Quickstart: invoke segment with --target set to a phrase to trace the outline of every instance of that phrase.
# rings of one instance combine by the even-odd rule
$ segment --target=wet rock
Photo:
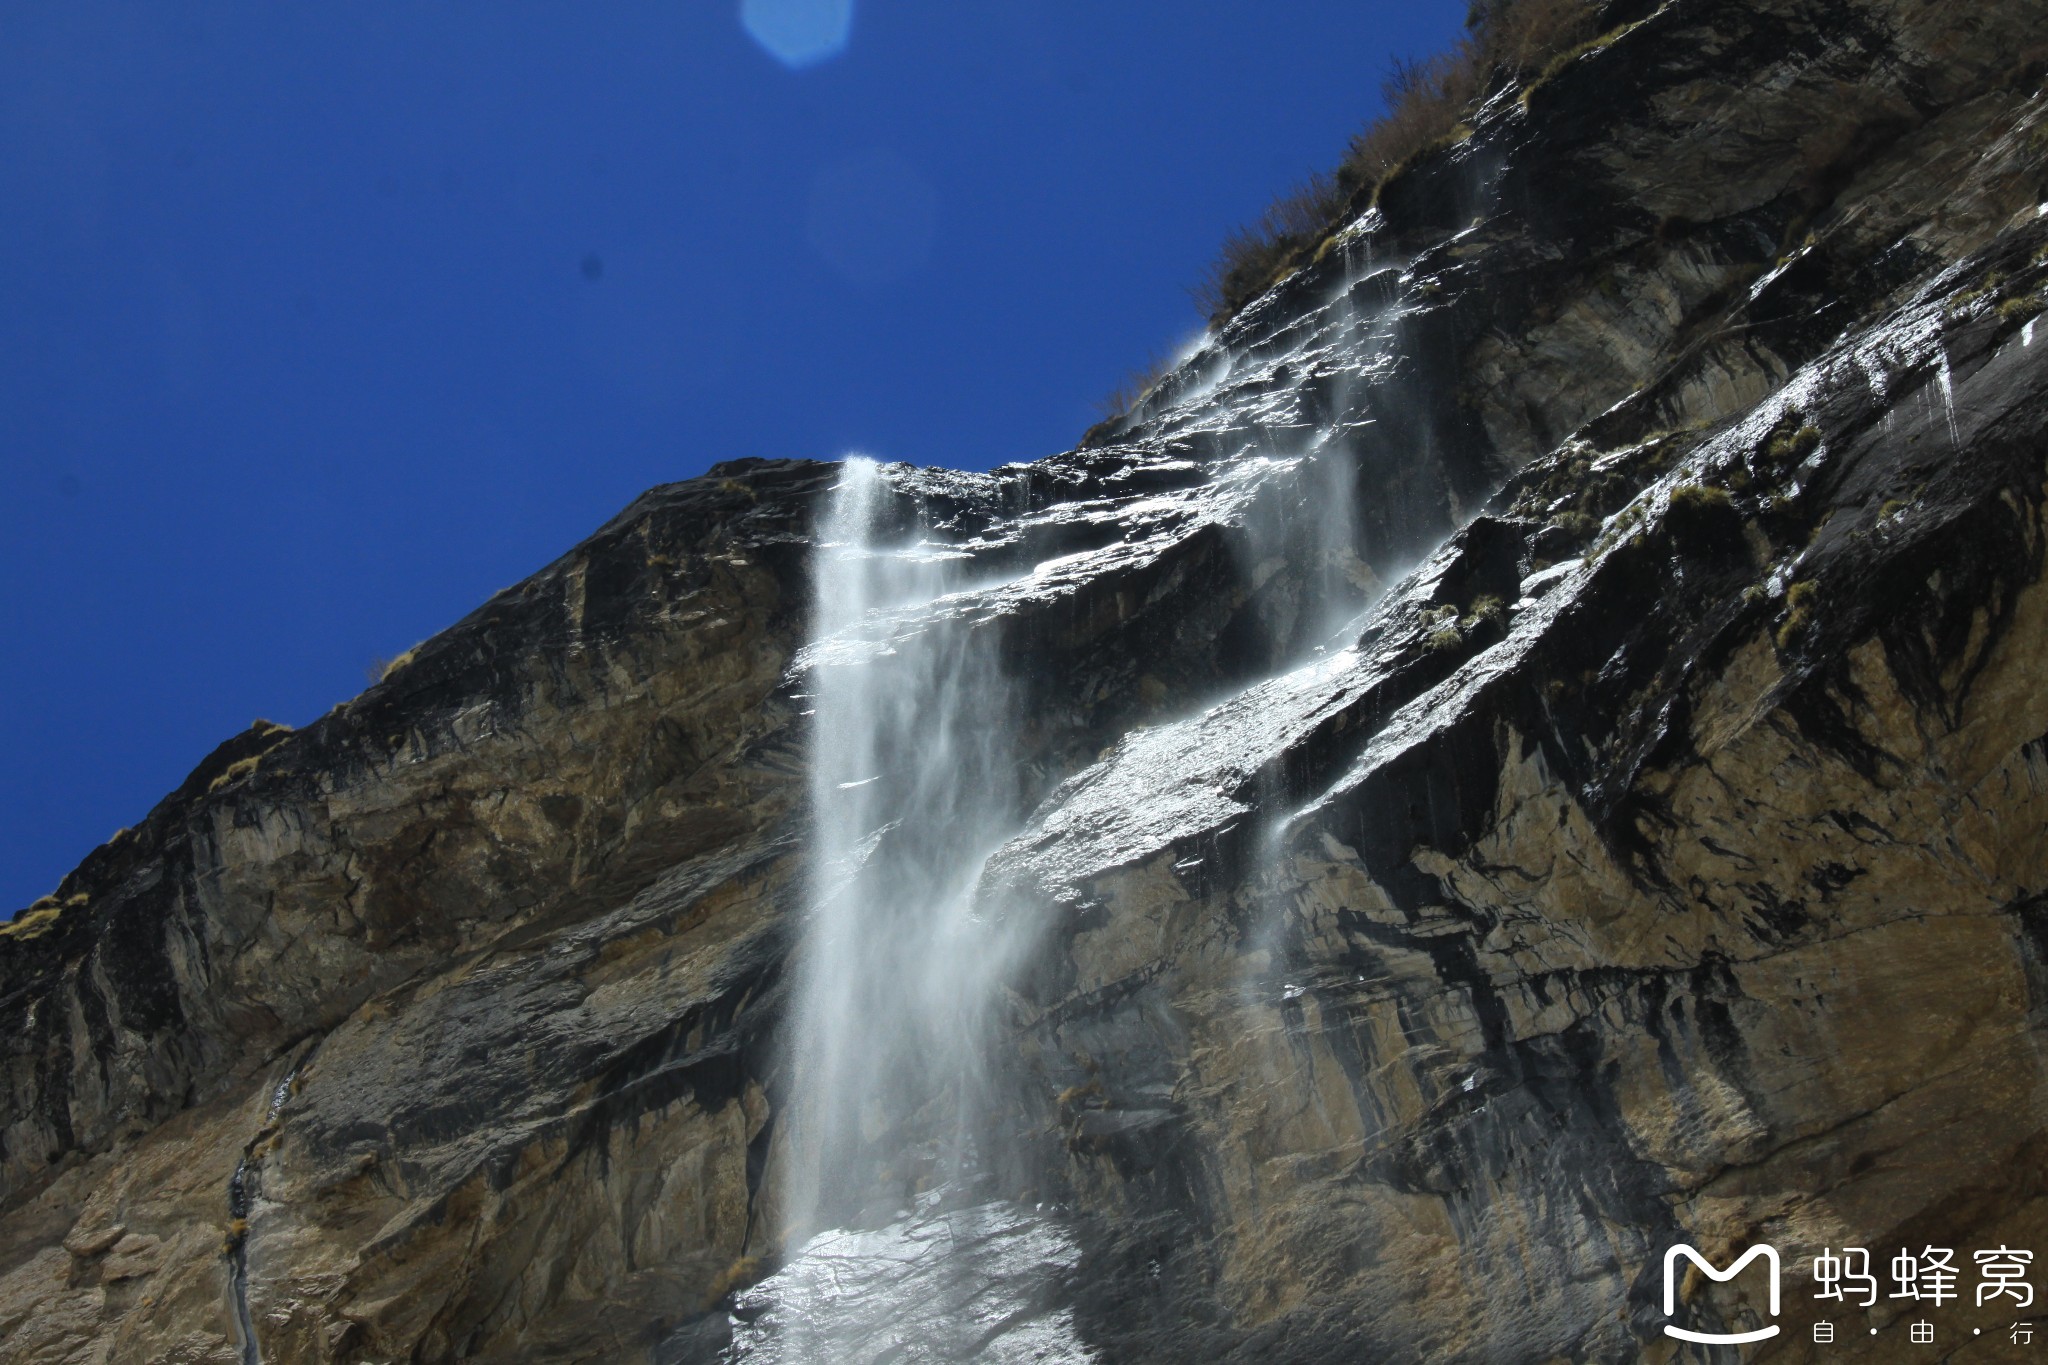
[[[756,1365],[835,1359],[941,1362],[960,1360],[1077,1365],[1097,1358],[1078,1334],[1068,1302],[1079,1249],[1054,1218],[1002,1202],[943,1211],[925,1210],[871,1230],[834,1231],[814,1237],[769,1278],[735,1297],[725,1315],[722,1360]],[[671,1358],[680,1362],[686,1338],[673,1342]]]

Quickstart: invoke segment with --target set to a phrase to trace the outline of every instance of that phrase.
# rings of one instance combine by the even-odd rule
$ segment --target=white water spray
[[[958,1177],[973,1155],[986,1006],[1007,956],[1001,930],[969,913],[981,866],[1019,820],[1009,688],[997,659],[996,625],[977,620],[965,553],[939,540],[874,460],[849,458],[823,527],[818,555],[815,642],[800,660],[814,698],[809,917],[799,957],[789,1129],[784,1136],[786,1229],[793,1242],[827,1227],[883,1219],[908,1207],[917,1192]]]

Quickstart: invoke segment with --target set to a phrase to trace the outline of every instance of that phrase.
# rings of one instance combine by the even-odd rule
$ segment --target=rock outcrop
[[[983,475],[891,468],[894,513],[982,572],[978,586],[901,612],[901,651],[952,630],[991,639],[1014,690],[1018,833],[987,864],[979,913],[1029,920],[1043,946],[1005,993],[988,1048],[1019,1188],[977,1214],[914,1199],[848,1245],[974,1244],[970,1349],[1128,1360],[1667,1360],[1659,1258],[1677,1240],[1716,1255],[1764,1239],[1786,1256],[1786,1331],[1754,1352],[1806,1359],[1813,1253],[1840,1245],[2047,1246],[2048,936],[2048,524],[2047,2],[1619,0],[1596,41],[1382,188],[1377,205],[1079,450]],[[826,1303],[837,1278],[792,1260],[779,1189],[792,954],[804,932],[810,547],[835,467],[745,460],[646,495],[573,552],[425,644],[377,685],[304,730],[252,726],[0,936],[0,1357],[14,1362],[791,1359],[776,1323]],[[1900,1307],[1885,1301],[1825,1355],[1896,1359]],[[1752,1327],[1760,1307],[1738,1284],[1692,1285],[1691,1321]],[[918,1255],[902,1256],[904,1294],[936,1292]]]

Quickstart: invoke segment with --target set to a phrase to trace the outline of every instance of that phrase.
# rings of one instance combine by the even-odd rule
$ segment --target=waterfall
[[[1007,974],[1029,944],[1035,917],[973,912],[983,863],[1024,824],[1027,794],[1018,779],[1018,690],[1001,665],[999,588],[966,540],[923,505],[926,475],[850,457],[818,528],[812,642],[799,658],[813,720],[806,922],[798,960],[785,1130],[780,1136],[779,1218],[786,1246],[831,1227],[875,1226],[911,1208],[916,1193],[988,1165],[986,1022]],[[1374,535],[1400,535],[1400,518],[1362,525],[1357,514],[1360,463],[1410,462],[1428,424],[1405,413],[1399,364],[1410,262],[1377,262],[1364,250],[1315,310],[1318,324],[1261,344],[1212,342],[1182,367],[1191,382],[1143,422],[1145,441],[1211,438],[1218,486],[1257,485],[1234,535],[1246,580],[1282,594],[1270,604],[1283,672],[1319,655],[1377,594],[1383,580],[1367,560]]]
[[[820,531],[813,644],[799,660],[813,705],[809,913],[798,965],[784,1223],[795,1239],[853,1220],[875,1221],[906,1209],[919,1191],[958,1176],[973,1152],[984,1004],[1005,957],[998,929],[968,913],[981,865],[1019,820],[1009,689],[996,656],[996,625],[975,619],[969,555],[940,539],[876,461],[849,458]]]
[[[785,1260],[772,1277],[736,1299],[730,1361],[957,1360],[1092,1360],[1051,1285],[1067,1282],[1077,1251],[1059,1212],[1024,1204],[1030,1159],[1003,1134],[998,1017],[1056,907],[1008,902],[982,884],[988,860],[1024,830],[1049,774],[1037,771],[1073,717],[1030,718],[1005,631],[1057,600],[1061,579],[1043,571],[1115,515],[1126,541],[1223,525],[1246,597],[1234,607],[1282,690],[1304,669],[1334,683],[1354,664],[1357,627],[1385,586],[1466,514],[1455,486],[1408,474],[1436,438],[1438,404],[1422,401],[1408,331],[1421,306],[1414,261],[1377,263],[1363,240],[1336,285],[1292,324],[1212,339],[1139,406],[1104,465],[1154,476],[1202,467],[1203,489],[1149,495],[1137,477],[1124,504],[1112,478],[1085,517],[1033,522],[1020,474],[953,475],[849,457],[817,526],[812,637],[795,664],[812,721],[805,903],[765,1212]],[[1270,1016],[1289,953],[1284,908],[1262,904],[1247,930],[1241,983],[1253,1028]],[[1291,804],[1274,771],[1257,803],[1268,820]],[[1200,717],[1158,720],[1161,734],[1199,724]]]
[[[813,643],[797,659],[813,707],[807,917],[798,956],[788,1095],[777,1143],[784,1265],[738,1299],[724,1360],[759,1365],[828,1365],[842,1361],[1009,1361],[1080,1365],[1093,1361],[1055,1287],[1073,1270],[1079,1249],[1046,1212],[1010,1202],[988,1117],[989,1009],[1029,942],[1032,920],[974,913],[982,866],[1022,820],[1014,689],[1000,663],[996,622],[967,547],[949,542],[885,467],[859,456],[847,460],[818,535]]]

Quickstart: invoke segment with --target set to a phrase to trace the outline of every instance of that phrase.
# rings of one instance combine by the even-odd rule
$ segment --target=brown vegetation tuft
[[[369,682],[373,685],[387,679],[412,663],[420,646],[416,645],[405,650],[395,657],[387,659],[380,657],[372,660],[366,670]]]
[[[1809,425],[1794,425],[1798,415],[1793,414],[1780,424],[1766,442],[1765,456],[1772,464],[1787,470],[1801,463],[1822,444],[1822,434],[1816,427]]]
[[[1100,417],[1106,420],[1117,418],[1132,410],[1174,367],[1176,356],[1163,352],[1154,356],[1144,367],[1132,371],[1096,404]]]
[[[89,896],[81,891],[61,898],[53,894],[40,897],[10,920],[0,922],[0,938],[32,939],[53,928],[60,916],[69,911],[81,909],[89,904]]]
[[[255,772],[260,764],[261,755],[252,755],[239,759],[232,763],[213,779],[208,788],[209,793],[217,791]]]
[[[1793,583],[1785,594],[1786,615],[1777,632],[1776,641],[1781,650],[1789,650],[1810,627],[1816,618],[1818,590],[1816,584],[1810,581]]]
[[[1425,638],[1424,644],[1431,652],[1445,652],[1456,649],[1464,643],[1465,635],[1454,626],[1444,626],[1430,632]]]
[[[46,898],[26,910],[19,912],[15,918],[0,924],[0,938],[12,938],[27,939],[37,937],[52,927],[62,912],[62,907],[50,902],[52,898]]]
[[[1476,597],[1470,605],[1469,614],[1459,622],[1462,629],[1475,630],[1482,624],[1490,623],[1499,626],[1505,626],[1507,619],[1507,605],[1500,596],[1488,594]]]
[[[1725,490],[1705,485],[1688,483],[1680,485],[1671,491],[1669,499],[1671,508],[1682,513],[1709,514],[1732,509],[1732,499]]]

